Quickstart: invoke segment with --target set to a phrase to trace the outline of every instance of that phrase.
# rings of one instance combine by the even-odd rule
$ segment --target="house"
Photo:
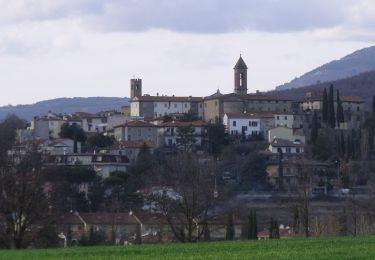
[[[137,140],[133,141],[130,140],[126,141],[121,141],[116,144],[105,151],[110,154],[123,155],[127,156],[129,158],[130,162],[134,162],[136,160],[139,153],[142,149],[147,148],[151,154],[153,153],[156,147],[156,146],[153,142],[149,141]]]
[[[301,113],[275,113],[274,116],[274,125],[275,127],[282,126],[289,128],[297,129],[302,128],[304,127],[305,119],[305,114]]]
[[[71,154],[74,152],[74,141],[70,139],[64,138],[55,138],[57,139],[48,140],[45,142],[45,146],[42,150],[42,152],[52,155],[56,155]],[[81,153],[81,142],[77,142],[77,153]]]
[[[233,136],[239,136],[243,135],[246,137],[262,135],[266,135],[269,128],[273,127],[274,117],[272,113],[238,113],[236,114],[226,113],[223,118],[223,123],[225,126],[227,133]]]
[[[114,127],[114,136],[116,140],[121,141],[150,141],[156,144],[158,143],[157,134],[157,126],[148,122],[141,120],[135,120],[133,121],[128,121],[127,123],[120,125]]]
[[[287,140],[291,142],[299,142],[303,144],[306,142],[304,134],[302,129],[294,129],[283,126],[280,126],[269,129],[268,134],[268,143],[272,143],[274,139],[280,139]]]
[[[127,171],[130,164],[129,158],[124,155],[119,155],[95,153],[83,153],[85,154],[79,153],[81,154],[67,154],[51,155],[47,156],[46,161],[46,165],[65,166],[88,166],[93,168],[97,173],[99,175],[104,178],[109,177],[110,173],[116,171]]]
[[[189,113],[195,114],[198,118],[203,119],[203,97],[191,97],[193,96],[182,97],[161,95],[157,94],[156,96],[144,95],[142,93],[142,79],[131,79],[130,84],[130,115],[133,117],[156,118],[168,115],[184,114]]]
[[[206,128],[207,124],[204,121],[200,120],[189,122],[181,121],[177,121],[173,120],[173,121],[166,122],[158,124],[158,135],[164,147],[177,147],[179,143],[179,139],[182,137],[179,134],[179,129],[188,127],[187,128],[191,127],[192,131],[191,133],[193,141],[193,147],[199,147],[203,145],[206,135]]]
[[[59,233],[63,233],[66,237],[69,233],[71,237],[71,244],[77,245],[84,234],[88,238],[91,229],[95,231],[99,231],[104,233],[106,242],[111,242],[115,244],[125,244],[134,240],[138,224],[140,224],[142,240],[143,243],[155,243],[176,241],[176,239],[166,218],[163,214],[158,213],[138,212],[134,212],[104,213],[100,212],[94,213],[82,213],[74,212],[60,216],[57,220],[57,229]],[[225,216],[213,216],[208,218],[207,225],[212,240],[225,240],[227,220]],[[242,229],[240,220],[235,216],[233,221],[235,232],[235,239],[240,239]],[[181,225],[184,218],[172,218],[171,220],[174,225]],[[203,223],[196,223],[201,225],[203,229]]]
[[[313,160],[306,159],[302,157],[288,157],[283,159],[282,164],[282,170],[283,186],[286,191],[292,192],[296,192],[301,186],[308,185],[310,194],[312,193],[314,188],[321,186],[322,193],[327,194],[332,186],[336,184],[337,178],[332,172],[331,165],[327,163]],[[268,176],[269,181],[275,186],[279,184],[280,172],[279,166],[280,166],[279,158],[275,157],[270,159],[267,165],[266,171]],[[308,175],[308,176],[301,174],[301,171],[305,171]]]
[[[293,141],[282,139],[275,138],[269,145],[268,151],[275,154],[280,152],[281,150],[283,154],[291,155],[289,154],[297,154],[304,153],[305,149],[305,145],[299,141]]]

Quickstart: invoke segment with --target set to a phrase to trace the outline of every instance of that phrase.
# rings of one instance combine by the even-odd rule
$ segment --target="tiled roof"
[[[305,145],[300,142],[293,142],[288,140],[276,138],[271,143],[272,146],[275,147],[305,147],[303,146]]]
[[[213,95],[206,97],[205,96],[205,100],[218,99],[220,99],[224,101],[240,101],[247,100],[266,101],[292,101],[292,99],[290,98],[279,96],[273,96],[265,94],[255,93],[257,94],[241,94],[229,93],[231,94],[219,95]]]
[[[171,96],[149,96],[145,95],[147,96],[134,97],[132,101],[137,101],[156,102],[203,102],[203,98],[201,97],[193,97],[189,96],[185,97]]]
[[[154,143],[150,141],[138,140],[130,140],[126,141],[122,141],[112,147],[113,149],[117,149],[134,148],[141,148],[145,145],[149,148],[155,148],[155,144]]]
[[[274,118],[274,117],[273,113],[265,112],[262,113],[260,112],[258,113],[227,113],[228,118]]]
[[[185,122],[187,121],[171,121],[162,123],[158,126],[163,127],[172,127],[189,126],[194,126],[199,127],[206,126],[207,124],[207,123],[201,120],[196,120],[198,121]]]
[[[127,127],[155,127],[156,125],[150,123],[145,121],[137,120],[133,120],[135,121],[129,121],[124,124],[123,124],[113,127],[116,128],[129,126]]]

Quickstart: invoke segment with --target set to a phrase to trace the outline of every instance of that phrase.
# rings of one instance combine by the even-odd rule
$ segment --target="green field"
[[[17,251],[0,251],[0,259],[105,259],[212,259],[315,259],[375,259],[375,237],[359,237],[355,238],[348,237],[344,238],[300,239],[257,241],[212,242],[206,243],[184,244],[145,245],[139,246],[109,247],[86,247],[63,249],[41,249]]]

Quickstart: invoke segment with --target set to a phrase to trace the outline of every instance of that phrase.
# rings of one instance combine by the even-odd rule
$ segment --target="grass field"
[[[113,247],[86,247],[63,249],[42,249],[15,251],[0,251],[0,259],[92,259],[201,259],[308,259],[375,259],[375,237],[346,237],[344,238],[299,239],[282,240],[250,241],[215,242],[191,244],[174,244]]]

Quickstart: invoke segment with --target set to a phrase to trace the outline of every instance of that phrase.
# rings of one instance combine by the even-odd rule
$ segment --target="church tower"
[[[239,94],[247,94],[247,69],[248,69],[246,64],[240,54],[240,56],[234,68],[234,93]]]
[[[142,79],[136,78],[134,78],[130,80],[131,85],[130,90],[130,98],[133,99],[134,97],[138,97],[142,96]]]

